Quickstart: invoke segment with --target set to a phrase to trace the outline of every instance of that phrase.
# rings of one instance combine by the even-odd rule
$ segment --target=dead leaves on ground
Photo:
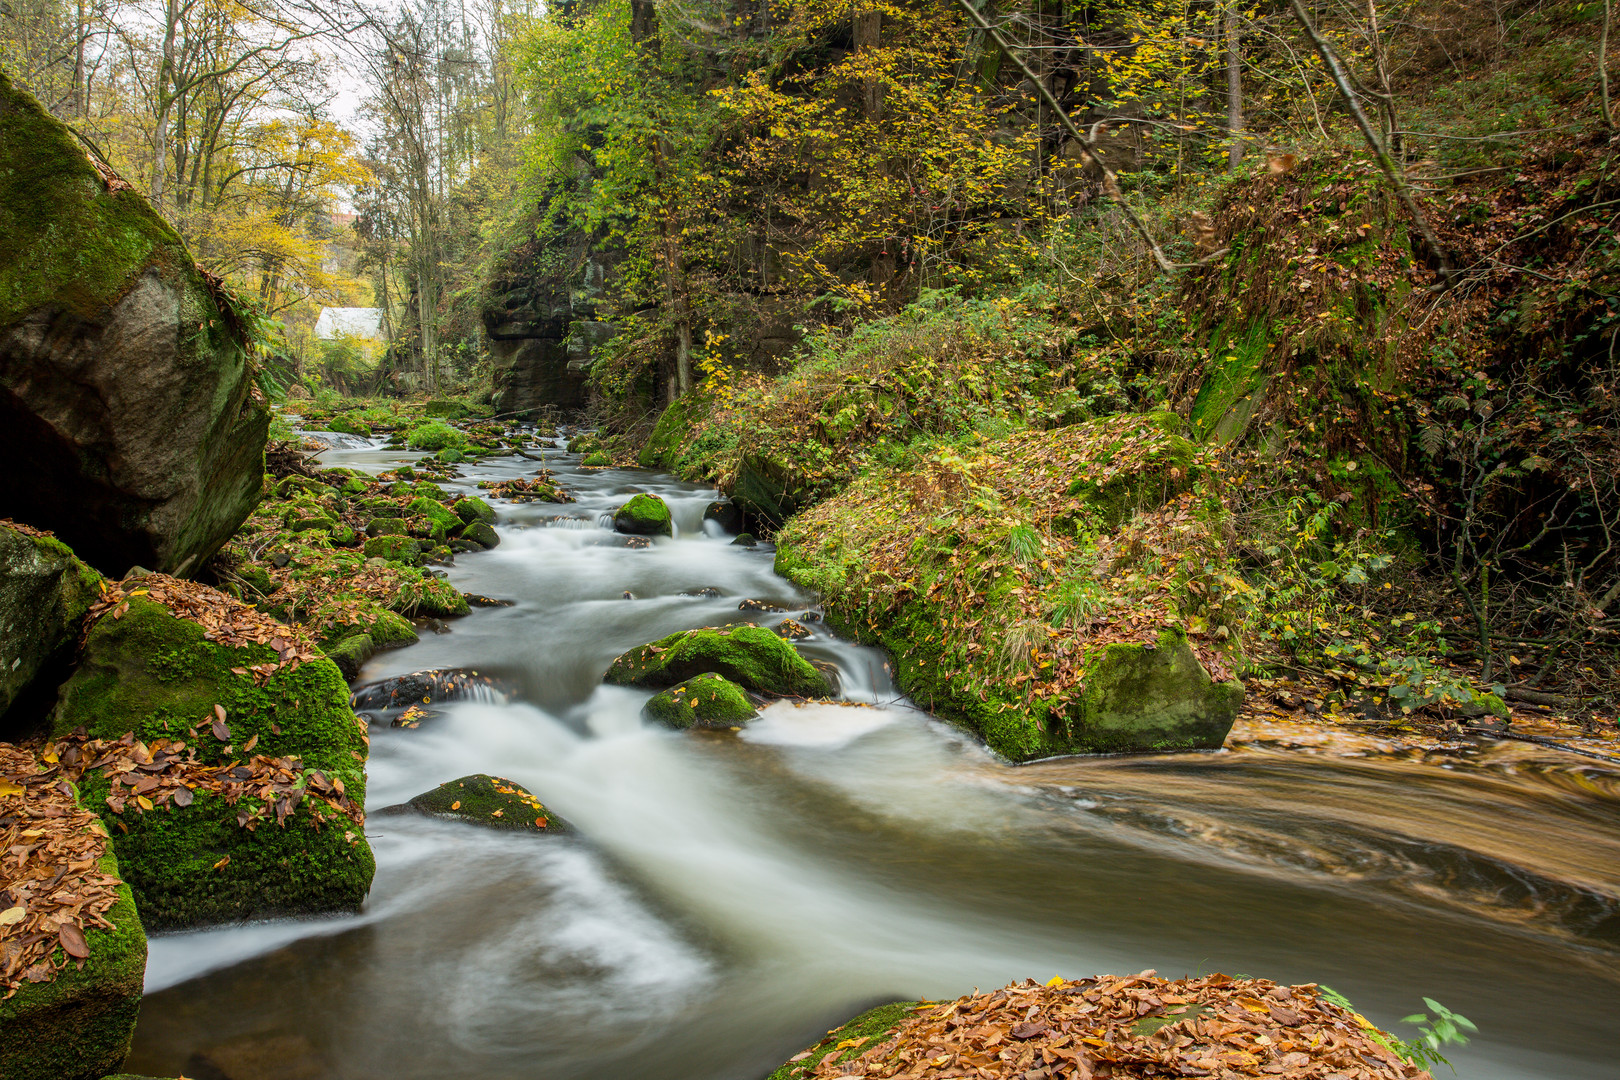
[[[49,752],[43,761],[27,750],[0,743],[0,985],[9,999],[23,983],[49,982],[70,963],[81,964],[89,955],[85,931],[113,927],[105,916],[117,901],[118,878],[102,871],[99,865],[107,850],[106,832],[97,816],[79,806],[65,770]]]
[[[830,1052],[814,1067],[793,1074],[806,1078],[977,1078],[981,1080],[1082,1080],[1135,1077],[1287,1077],[1293,1080],[1421,1080],[1430,1074],[1399,1058],[1360,1016],[1321,999],[1314,985],[1289,987],[1258,979],[1234,979],[1217,974],[1196,979],[1166,980],[1149,971],[1130,976],[1109,976],[1039,985],[1031,981],[937,1005],[924,1005],[882,1041],[844,1062]]]
[[[533,479],[518,478],[502,481],[480,481],[478,487],[486,492],[490,497],[519,502],[543,501],[557,503],[575,502],[575,497],[553,479],[553,473],[548,469],[540,469]]]
[[[239,808],[235,824],[251,832],[273,816],[278,827],[304,804],[314,825],[337,822],[356,831],[364,828],[364,810],[350,798],[340,777],[305,767],[298,757],[258,755],[221,764],[200,761],[195,744],[156,738],[149,746],[128,733],[117,740],[89,740],[81,731],[55,744],[54,752],[66,777],[73,780],[96,769],[110,782],[105,804],[116,814],[190,806],[199,792],[214,795]],[[248,753],[258,738],[254,735],[241,748]],[[216,728],[225,726],[222,716],[212,718]]]

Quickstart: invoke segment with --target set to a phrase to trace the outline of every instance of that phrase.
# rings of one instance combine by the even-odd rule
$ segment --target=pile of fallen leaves
[[[477,485],[492,497],[521,502],[544,501],[558,503],[575,502],[575,497],[553,480],[551,470],[541,468],[533,479],[518,478],[504,481],[481,481]]]
[[[166,608],[176,616],[201,625],[206,640],[230,647],[267,646],[277,653],[278,660],[236,670],[238,674],[250,674],[261,685],[278,670],[319,659],[321,655],[305,631],[287,625],[208,586],[159,574],[151,574],[115,584],[104,584],[101,599],[91,608],[87,628],[104,616],[118,619],[128,612],[128,599],[141,596]]]
[[[0,517],[0,526],[26,535],[41,538],[54,538],[54,533],[14,521],[10,518]]]
[[[219,764],[199,760],[195,744],[159,738],[146,745],[129,733],[116,740],[91,740],[79,731],[56,744],[53,752],[64,775],[74,780],[95,769],[109,780],[108,807],[116,813],[153,811],[161,807],[188,807],[199,792],[215,795],[236,807],[246,798],[257,802],[239,807],[235,823],[250,832],[273,815],[279,826],[304,803],[317,826],[333,819],[361,828],[364,822],[363,809],[348,796],[342,778],[304,767],[299,758],[259,756]],[[221,708],[216,710],[211,733],[220,740],[230,741]],[[241,747],[243,754],[251,752],[258,737],[253,735]]]
[[[48,982],[69,963],[81,964],[89,955],[85,930],[113,927],[105,916],[116,902],[119,879],[100,870],[99,862],[106,854],[106,831],[97,817],[79,806],[64,770],[49,754],[43,763],[34,754],[9,744],[0,744],[0,985],[9,999],[24,982]]]
[[[831,1052],[799,1074],[808,1077],[905,1077],[1045,1080],[1166,1076],[1197,1077],[1283,1076],[1300,1080],[1417,1080],[1430,1075],[1393,1052],[1386,1037],[1358,1015],[1323,999],[1314,985],[1284,986],[1260,979],[1234,979],[1217,974],[1196,979],[1166,980],[1149,971],[1130,976],[1109,976],[1039,985],[1031,981],[941,1004],[926,1004],[875,1045],[853,1057]]]

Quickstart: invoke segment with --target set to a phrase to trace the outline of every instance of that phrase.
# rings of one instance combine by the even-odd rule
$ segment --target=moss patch
[[[466,821],[483,827],[551,834],[571,832],[572,828],[526,789],[512,781],[483,774],[473,774],[444,784],[409,800],[407,805],[424,814]]]
[[[886,1038],[898,1028],[901,1022],[911,1015],[919,1003],[902,1001],[879,1006],[862,1013],[841,1026],[829,1032],[826,1037],[809,1050],[809,1056],[799,1061],[785,1063],[768,1076],[765,1080],[796,1080],[807,1075],[829,1057],[835,1063],[850,1060]]]
[[[681,730],[693,728],[726,730],[744,725],[759,716],[753,703],[742,688],[721,675],[706,673],[687,680],[654,696],[645,707],[646,716],[670,727]]]
[[[764,627],[741,626],[730,628],[681,631],[621,655],[614,662],[604,679],[613,684],[652,687],[671,687],[705,673],[716,673],[747,689],[770,696],[825,697],[832,692],[825,678],[788,643]]]
[[[614,528],[619,532],[634,535],[672,535],[672,519],[667,505],[661,497],[647,492],[635,495],[614,513]]]

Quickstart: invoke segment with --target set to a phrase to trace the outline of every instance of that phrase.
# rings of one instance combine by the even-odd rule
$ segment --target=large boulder
[[[1154,643],[1110,643],[1090,666],[1085,687],[1072,711],[1070,735],[1075,749],[1092,752],[1162,751],[1221,748],[1243,702],[1244,689],[1237,681],[1214,682],[1179,630],[1165,629]]]
[[[148,928],[168,929],[253,918],[357,910],[369,889],[375,862],[363,836],[366,730],[348,705],[348,688],[338,668],[290,629],[205,587],[150,576],[91,627],[75,675],[62,687],[53,725],[60,736],[82,729],[89,739],[108,745],[131,733],[131,749],[102,749],[115,763],[86,772],[81,782],[85,799],[119,835],[121,863]]]
[[[66,666],[87,612],[99,594],[99,577],[59,541],[26,529],[0,526],[0,724],[10,708],[38,680],[55,674],[58,681],[67,676]]]
[[[0,503],[13,518],[55,532],[92,566],[117,575],[136,564],[180,574],[195,570],[215,552],[245,519],[259,498],[269,410],[252,386],[243,330],[222,291],[199,271],[181,239],[130,186],[94,168],[72,134],[26,94],[0,75],[0,286],[0,455],[8,465],[0,474]]]
[[[825,677],[787,642],[767,628],[746,625],[681,631],[627,652],[615,660],[604,678],[608,683],[656,688],[671,687],[705,673],[718,674],[746,689],[769,696],[826,697],[833,692]]]

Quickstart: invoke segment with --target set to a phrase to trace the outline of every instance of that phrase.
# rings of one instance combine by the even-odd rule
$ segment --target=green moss
[[[617,657],[604,679],[613,684],[668,688],[704,673],[716,673],[749,690],[772,696],[826,697],[832,692],[824,677],[788,643],[763,627],[741,626],[729,628],[681,631]]]
[[[367,524],[366,533],[368,537],[391,536],[408,536],[408,524],[404,518],[395,516],[375,517]]]
[[[446,399],[435,399],[425,403],[423,407],[423,415],[427,417],[457,420],[465,418],[471,411],[468,406],[458,401]]]
[[[491,525],[495,519],[495,510],[484,500],[477,497],[466,497],[458,500],[454,503],[452,509],[461,520],[468,523],[475,521],[481,521]]]
[[[186,740],[202,760],[219,763],[242,758],[245,741],[256,737],[255,754],[298,757],[303,766],[342,780],[355,802],[364,802],[366,742],[363,728],[348,706],[348,687],[336,665],[326,658],[279,670],[262,686],[236,671],[277,659],[267,646],[230,647],[205,641],[203,627],[178,618],[154,602],[133,596],[122,618],[104,617],[90,630],[78,670],[63,688],[53,723],[58,735],[82,726],[94,738],[115,739],[130,731],[145,742],[160,737]],[[94,772],[85,779],[85,799],[119,836],[122,863],[148,925],[165,928],[267,915],[357,908],[368,887],[374,862],[362,836],[348,836],[344,821],[318,828],[303,806],[284,828],[269,821],[252,833],[235,825],[236,809],[201,793],[190,807],[117,814],[103,804],[107,780]],[[231,743],[221,743],[208,731],[215,704],[224,707]]]
[[[649,493],[641,493],[635,495],[614,513],[614,527],[618,532],[636,535],[672,535],[672,519],[667,505],[659,496]]]
[[[1270,375],[1267,365],[1267,354],[1275,343],[1271,336],[1268,319],[1256,318],[1240,332],[1231,331],[1228,323],[1222,323],[1213,336],[1208,371],[1190,410],[1190,420],[1197,437],[1225,444],[1241,438],[1262,400]]]
[[[446,582],[436,578],[425,577],[415,590],[414,609],[416,613],[442,617],[459,617],[469,613],[470,607],[464,595]]]
[[[406,536],[382,535],[367,539],[362,550],[366,558],[379,558],[412,566],[420,565],[421,554],[416,540]]]
[[[475,774],[451,781],[409,800],[408,805],[424,814],[467,821],[482,827],[550,834],[571,832],[570,826],[542,803],[526,789],[512,781],[483,774]]]
[[[330,431],[358,436],[369,437],[373,434],[371,426],[363,421],[351,418],[339,416],[328,422],[326,428]]]
[[[743,688],[718,674],[706,673],[694,677],[656,695],[645,706],[645,714],[652,719],[678,730],[693,728],[720,729],[726,730],[744,725],[759,715]]]
[[[661,415],[650,437],[638,455],[638,463],[644,467],[674,470],[679,449],[690,430],[692,417],[698,408],[694,395],[688,394],[673,401]]]
[[[810,1049],[810,1055],[801,1061],[785,1063],[768,1076],[765,1080],[797,1080],[806,1076],[830,1056],[835,1064],[852,1060],[889,1037],[903,1021],[914,1013],[919,1003],[902,1001],[880,1006],[867,1011],[828,1033],[826,1037]],[[852,1040],[856,1043],[840,1049],[839,1045]]]
[[[478,545],[487,549],[497,547],[500,541],[498,533],[488,524],[481,521],[475,521],[468,524],[457,533],[458,538]]]
[[[1086,686],[1075,711],[1070,738],[1076,747],[1096,752],[1154,750],[1217,749],[1223,744],[1242,702],[1243,690],[1239,683],[1213,683],[1191,651],[1181,630],[1165,629],[1158,636],[1157,645],[1111,644],[1088,667]]]
[[[458,448],[465,447],[467,439],[465,434],[445,423],[435,421],[419,425],[411,429],[406,437],[406,444],[413,450],[437,451],[453,446]]]
[[[429,522],[432,539],[441,540],[462,527],[462,520],[440,502],[425,496],[419,496],[406,505],[409,512]]]
[[[352,680],[357,677],[361,668],[377,651],[370,634],[361,633],[348,635],[330,646],[323,649],[329,659],[335,663],[346,679]]]
[[[0,1076],[10,1080],[97,1080],[120,1065],[129,1050],[139,1010],[147,953],[147,941],[129,884],[119,886],[117,901],[105,916],[114,928],[87,930],[85,937],[90,955],[80,968],[70,964],[50,983],[24,984],[14,997],[0,1001]],[[108,874],[119,875],[119,866],[111,844],[99,867]]]
[[[585,467],[596,468],[604,468],[612,466],[612,458],[606,453],[599,450],[589,454],[582,460],[581,465]]]

